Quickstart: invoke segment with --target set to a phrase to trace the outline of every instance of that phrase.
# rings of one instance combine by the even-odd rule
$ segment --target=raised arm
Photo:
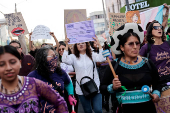
[[[66,35],[65,42],[66,46],[62,57],[62,62],[63,62],[70,65],[74,65],[74,60],[73,59],[74,55],[73,54],[69,55],[68,54],[68,42],[70,41],[67,37]]]
[[[50,34],[54,39],[55,40],[57,49],[56,50],[58,53],[59,43],[55,35],[54,36],[54,32],[50,32]]]
[[[55,108],[57,113],[68,113],[68,110],[67,105],[63,97],[60,96],[58,92],[57,94],[55,90],[54,90],[44,82],[41,81],[37,79],[33,79],[35,80],[37,93],[45,100],[47,100],[50,104],[54,105]]]
[[[24,54],[28,54],[28,50],[26,44],[25,38],[23,33],[21,33],[18,37],[18,39],[21,44],[22,51]]]
[[[35,51],[36,48],[34,47],[33,42],[32,40],[31,42],[31,37],[32,33],[33,32],[29,33],[29,48],[31,51]]]
[[[166,8],[166,12],[164,18],[163,16],[163,20],[162,25],[165,30],[165,26],[166,27],[168,21],[169,11],[169,7],[166,3],[162,4],[164,5],[164,8]]]
[[[98,46],[99,48],[99,54],[93,52],[92,55],[92,59],[93,57],[94,62],[102,62],[106,60],[107,59],[103,57],[102,53],[103,51],[102,46],[101,46],[99,41],[97,37],[94,38],[93,36],[93,38]]]

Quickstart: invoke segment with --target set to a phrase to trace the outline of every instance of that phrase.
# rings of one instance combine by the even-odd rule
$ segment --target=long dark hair
[[[124,36],[119,35],[118,38],[120,40],[119,43],[119,47],[118,45],[117,50],[120,50],[121,52],[121,55],[119,56],[124,56],[124,54],[122,50],[120,48],[120,46],[124,47],[125,44],[131,35],[132,36],[137,37],[138,40],[141,44],[139,36],[134,32],[133,31],[132,29],[129,29],[128,32],[123,35]]]
[[[0,46],[0,55],[1,55],[5,53],[9,53],[13,55],[19,59],[20,61],[21,59],[21,57],[19,53],[16,48],[10,45],[6,45],[4,46]]]
[[[72,54],[71,50],[68,46],[68,55]],[[62,62],[61,58],[63,57],[59,54],[59,50],[58,48],[59,60],[61,62]],[[62,43],[60,43],[59,47],[62,45],[66,47],[66,45],[63,41]]]
[[[99,53],[99,48],[94,47],[94,41],[91,41],[89,42],[91,47],[92,47],[93,51]]]
[[[49,50],[53,50],[55,52],[54,48],[52,46],[48,45],[47,45],[43,47],[38,50],[35,57],[35,63],[34,70],[36,69],[39,75],[40,75],[52,83],[51,79],[49,78],[51,73],[48,67],[47,59],[48,53]],[[61,71],[59,60],[58,62],[58,66],[55,72],[56,73],[60,75],[62,75],[62,69]]]
[[[153,25],[155,23],[159,23],[161,25],[158,21],[155,20],[151,22],[147,30],[147,33],[146,38],[148,42],[149,43],[154,44],[155,43],[154,40],[150,39],[154,36],[152,35]],[[162,31],[162,36],[161,36],[163,43],[165,41],[164,34],[164,32],[162,28],[163,33]]]
[[[92,58],[92,53],[89,42],[85,42],[86,44],[86,54],[91,60]],[[80,57],[80,53],[77,47],[77,42],[74,46],[74,54],[78,59]]]

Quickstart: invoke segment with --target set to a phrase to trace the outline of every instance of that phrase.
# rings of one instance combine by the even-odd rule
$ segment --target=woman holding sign
[[[66,43],[66,47],[62,57],[62,60],[63,62],[73,66],[75,68],[76,76],[76,81],[77,79],[76,86],[76,91],[84,109],[85,113],[92,113],[92,108],[95,113],[102,113],[102,96],[99,92],[99,87],[100,83],[99,78],[96,67],[96,64],[93,62],[100,62],[105,61],[105,59],[102,55],[102,52],[103,50],[97,38],[94,38],[94,39],[99,47],[99,54],[95,53],[91,51],[90,45],[88,42],[76,43],[74,46],[74,54],[68,55],[68,44],[69,40],[67,37],[65,41]],[[83,81],[83,85],[90,82],[93,81],[95,81],[92,83],[96,85],[96,87],[94,87],[95,91],[96,92],[92,94],[94,95],[87,96],[85,92],[84,93],[84,89],[82,93],[82,83]],[[88,77],[86,78],[82,79],[84,78],[82,77]],[[91,86],[91,88],[90,91],[92,88]],[[92,107],[91,105],[92,103]]]
[[[158,102],[159,100],[160,93],[159,84],[159,76],[156,68],[152,62],[146,58],[143,58],[139,56],[140,43],[143,42],[143,31],[141,27],[135,23],[126,23],[126,24],[117,29],[113,37],[115,37],[115,41],[117,42],[114,46],[116,49],[121,55],[121,57],[113,61],[112,64],[114,68],[118,78],[114,78],[114,77],[111,70],[109,66],[106,68],[102,83],[100,88],[102,93],[108,92],[112,93],[116,93],[116,97],[118,101],[120,106],[119,108],[122,108],[123,113],[156,113],[156,110],[153,102]],[[151,86],[153,90],[151,98],[150,95],[144,93],[151,93],[149,92],[151,88]]]

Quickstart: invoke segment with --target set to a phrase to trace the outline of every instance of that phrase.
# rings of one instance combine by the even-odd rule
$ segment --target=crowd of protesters
[[[51,46],[46,43],[42,43],[41,48],[36,48],[31,40],[32,33],[29,34],[29,56],[27,50],[26,45],[22,40],[23,34],[19,35],[19,41],[13,39],[8,45],[0,46],[0,112],[5,113],[7,112],[12,113],[16,112],[23,113],[36,113],[40,112],[47,113],[65,113],[72,112],[72,107],[75,107],[75,111],[78,112],[78,104],[80,101],[85,113],[102,113],[104,108],[107,112],[110,110],[109,101],[111,96],[112,106],[112,113],[156,113],[155,103],[159,102],[162,92],[169,90],[170,88],[166,83],[170,81],[170,26],[165,35],[164,31],[168,18],[169,8],[165,3],[164,6],[167,9],[162,24],[155,20],[151,22],[149,22],[145,32],[137,23],[127,23],[117,29],[111,38],[112,44],[108,44],[106,40],[102,45],[97,37],[93,37],[94,41],[77,43],[73,45],[69,45],[69,39],[66,35],[65,41],[59,42],[53,32],[48,33],[55,39],[56,47]],[[88,98],[82,89],[82,84],[86,84],[90,80],[86,78],[90,78],[96,86],[97,92]],[[145,93],[140,89],[146,85],[152,89],[152,94]],[[117,54],[109,47],[111,45],[116,48]],[[118,43],[114,43],[112,42],[118,39]],[[112,68],[113,67],[116,74],[115,77]],[[108,63],[112,60],[111,64]],[[107,52],[103,50],[108,50]]]

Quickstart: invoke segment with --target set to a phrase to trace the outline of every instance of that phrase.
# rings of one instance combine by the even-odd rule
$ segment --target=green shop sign
[[[166,4],[170,5],[170,0],[144,0],[139,2],[138,2],[130,4],[129,4],[131,11],[135,10],[139,10],[151,7],[155,7],[165,4],[163,3],[168,3]],[[127,6],[126,5],[120,9],[121,14],[122,13],[126,13],[124,12],[127,11]]]

